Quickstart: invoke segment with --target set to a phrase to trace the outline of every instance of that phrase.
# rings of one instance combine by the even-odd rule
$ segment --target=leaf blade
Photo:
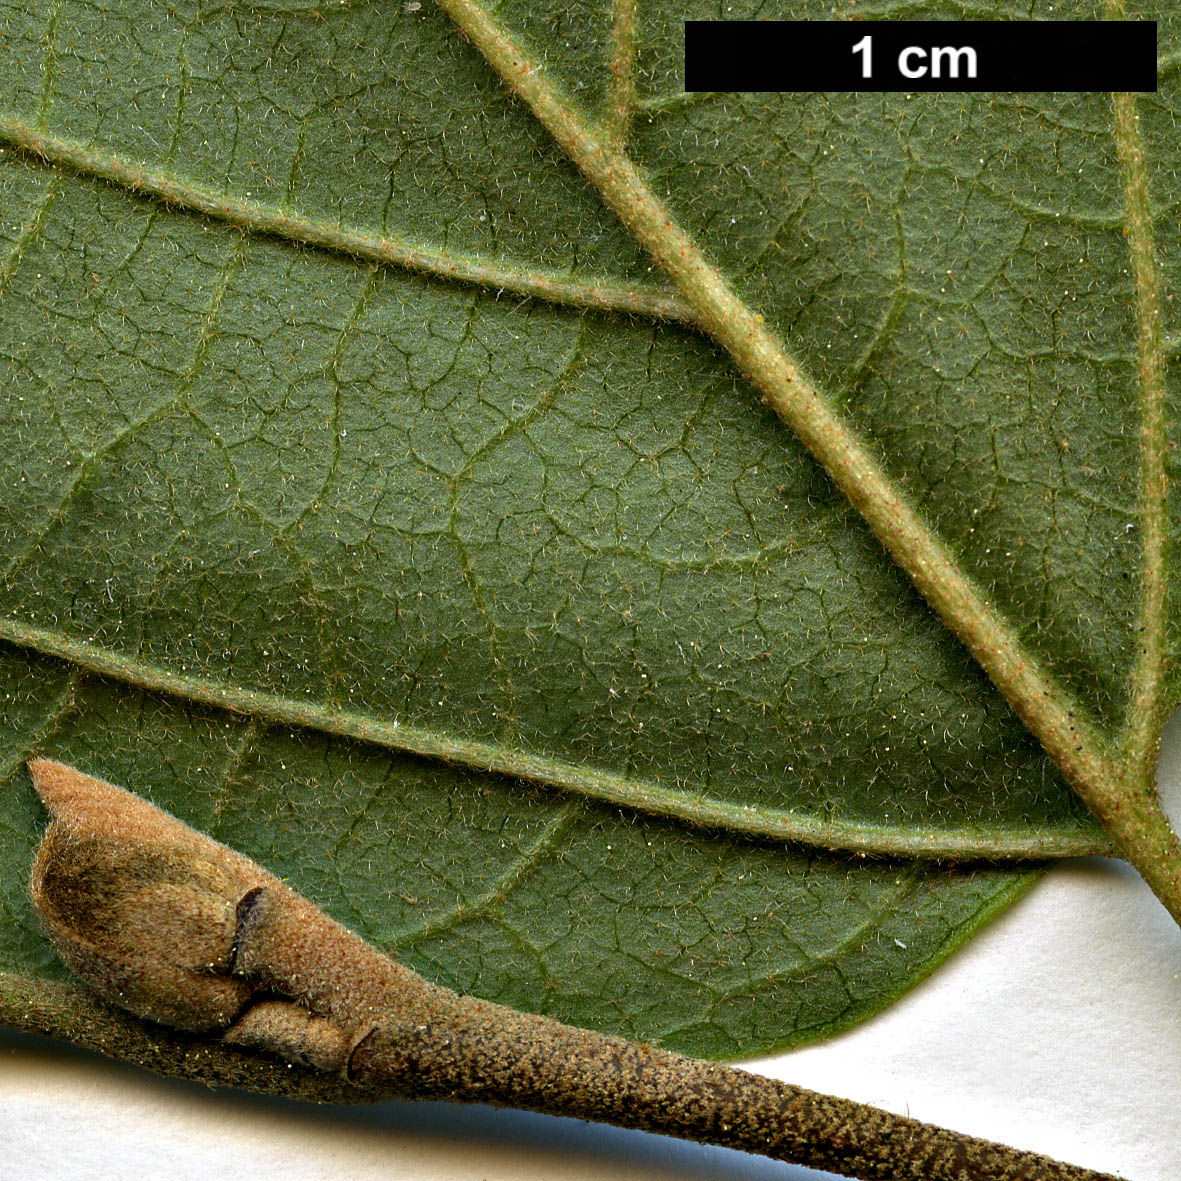
[[[916,603],[766,416],[716,411],[732,378],[687,337],[545,310],[525,319],[486,296],[461,298],[342,261],[219,236],[217,229],[82,182],[69,182],[48,236],[66,234],[71,217],[127,226],[101,272],[112,334],[177,292],[192,291],[186,315],[117,382],[119,408],[105,424],[91,408],[59,425],[57,408],[15,399],[9,426],[38,440],[10,494],[7,636],[143,685],[529,776],[640,807],[774,835],[897,851],[993,855],[1089,851],[1102,847],[1064,787],[1055,787],[1027,742]],[[46,347],[93,297],[94,283],[69,281],[69,255],[42,245],[21,266],[35,302],[39,273],[58,276],[47,310],[17,327],[35,390],[56,387],[63,362],[98,389],[111,383],[85,317],[65,349]],[[878,803],[838,789],[858,765],[898,766],[898,748],[925,764],[937,717],[953,727],[922,785],[937,801],[902,827],[883,823]],[[324,625],[360,639],[373,679],[340,695],[341,662]],[[503,357],[475,427],[464,396],[490,341]],[[714,618],[737,600],[763,633],[737,636],[737,665]],[[316,316],[325,299],[342,302],[339,323],[301,341],[285,320]],[[997,764],[983,782],[955,767],[963,732]],[[608,374],[625,374],[636,393],[598,425]],[[708,382],[687,417],[672,402],[686,364]],[[549,384],[514,411],[513,365],[535,370]],[[364,475],[407,447],[411,462],[394,470],[392,499]],[[268,393],[268,377],[313,340],[314,360]],[[444,338],[439,351],[412,352],[420,317]],[[446,398],[447,415],[411,392],[416,381]],[[440,596],[426,615],[408,569]],[[733,765],[709,772],[708,744],[727,749]],[[792,482],[772,499],[762,490],[776,467]],[[734,430],[755,447],[753,456],[727,455]],[[108,539],[95,567],[93,519],[98,515]],[[586,669],[576,653],[592,636],[599,651]],[[245,618],[225,618],[226,598],[247,604]],[[160,253],[183,241],[179,263],[162,266]],[[470,346],[468,320],[475,315],[485,344]],[[782,668],[792,667],[802,691],[785,691]],[[834,765],[829,749],[860,741]],[[872,709],[852,734],[845,718]],[[389,405],[369,406],[373,383]],[[185,455],[179,471],[157,457]],[[599,505],[617,505],[603,529]],[[891,659],[900,642],[919,654]],[[636,453],[656,462],[650,479]]]
[[[1098,847],[1094,828],[1005,709],[887,566],[807,461],[756,407],[739,410],[743,378],[687,333],[553,308],[502,308],[486,294],[360,265],[329,252],[257,240],[59,170],[34,168],[6,153],[3,203],[23,211],[0,276],[18,345],[5,359],[9,430],[37,436],[5,509],[6,547],[19,558],[5,583],[6,637],[114,676],[279,722],[309,724],[595,792],[677,817],[855,847],[984,852],[1074,851]],[[414,49],[395,78],[365,66],[358,89],[345,83],[374,12],[333,14],[329,44],[343,65],[331,73],[317,14],[252,12],[222,59],[223,18],[151,11],[90,17],[66,4],[61,21],[31,39],[56,46],[54,66],[22,93],[20,51],[3,66],[19,119],[105,158],[144,161],[159,195],[182,181],[243,211],[267,210],[295,225],[348,223],[371,242],[391,235],[432,260],[477,260],[465,277],[484,287],[498,274],[542,274],[541,295],[602,289],[660,296],[640,253],[455,40],[430,23],[371,44]],[[261,113],[255,66],[286,22],[307,66],[274,77],[276,134],[225,135],[215,89]],[[127,92],[135,72],[123,46],[82,70],[79,33],[92,18],[103,31],[158,27],[160,96]],[[905,338],[906,302],[883,298],[869,317],[843,395],[879,379]],[[647,153],[677,113],[715,118],[715,109],[644,97],[631,138]],[[444,63],[459,98],[441,118],[413,62]],[[477,176],[449,133],[483,127],[483,151],[502,171]],[[682,1014],[679,1030],[722,1053],[741,1039]],[[384,471],[392,456],[397,497],[341,495]],[[332,115],[308,103],[307,77],[339,83]],[[106,126],[96,112],[122,94],[140,120]],[[373,132],[393,115],[403,153],[385,153]],[[91,768],[146,789],[149,758],[137,769]],[[511,869],[470,889],[473,907],[515,876]],[[331,142],[339,124],[359,132],[352,162]],[[803,346],[822,357],[826,336],[804,317]],[[373,390],[413,424],[374,418]],[[776,233],[808,235],[789,204]],[[362,670],[371,689],[358,712],[349,686]],[[472,950],[431,951],[468,972]],[[173,308],[172,340],[151,318],[159,306]],[[19,400],[32,394],[53,407],[39,420]],[[184,456],[184,480],[151,456]],[[130,723],[109,733],[122,745],[143,735]],[[530,958],[504,948],[503,963],[529,971]],[[687,676],[668,639],[695,653]],[[775,274],[774,235],[756,255]],[[1093,676],[1093,652],[1066,679]],[[411,622],[391,642],[389,613]],[[669,586],[680,627],[666,626]],[[794,621],[774,605],[789,589]],[[948,251],[936,240],[925,276]],[[1083,211],[1081,228],[1111,228]],[[69,493],[62,471],[83,466]],[[825,307],[823,275],[811,293]]]
[[[693,1053],[724,1057],[781,1048],[834,1033],[875,1012],[935,967],[968,936],[1032,885],[1040,871],[979,868],[955,871],[919,863],[858,861],[643,818],[584,801],[524,790],[520,784],[304,730],[269,726],[88,677],[80,680],[70,666],[12,652],[4,663],[4,701],[33,701],[29,683],[55,677],[57,710],[30,713],[19,744],[95,768],[112,780],[132,776],[151,785],[151,800],[290,878],[329,912],[428,977],[465,991]],[[23,881],[6,874],[0,968],[12,997],[69,978],[31,914]],[[4,864],[27,864],[39,835],[38,806],[21,763],[12,760],[3,795]],[[133,733],[134,744],[111,743]]]

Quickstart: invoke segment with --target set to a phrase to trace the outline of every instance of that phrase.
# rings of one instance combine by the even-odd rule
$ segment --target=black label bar
[[[809,92],[828,91],[904,92],[940,91],[1063,92],[1121,91],[1150,92],[1157,90],[1157,22],[1089,21],[685,21],[685,91]]]

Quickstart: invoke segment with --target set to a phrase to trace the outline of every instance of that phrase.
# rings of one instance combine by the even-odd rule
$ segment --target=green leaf
[[[229,10],[128,0],[102,10],[68,1],[0,14],[0,361],[8,475],[0,484],[5,791],[2,968],[48,980],[60,972],[30,917],[22,886],[40,815],[21,765],[34,748],[139,791],[283,874],[336,915],[434,978],[493,998],[708,1055],[751,1052],[831,1032],[888,1003],[1031,881],[1030,873],[854,856],[1040,857],[1106,849],[1104,836],[1016,716],[730,359],[694,327],[698,318],[536,121],[438,11],[363,4]],[[1138,489],[1141,340],[1110,100],[1104,96],[679,96],[680,10],[642,15],[630,120],[611,78],[611,12],[544,4],[499,9],[500,19],[544,55],[547,75],[629,146],[677,218],[791,347],[1041,665],[1114,736],[1124,718],[1136,662],[1141,581]],[[1177,71],[1165,70],[1161,94],[1141,100],[1157,252],[1166,286],[1179,262],[1171,111]],[[1166,300],[1161,349],[1176,349]]]

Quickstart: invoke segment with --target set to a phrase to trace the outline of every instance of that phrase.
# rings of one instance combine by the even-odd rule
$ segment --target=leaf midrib
[[[683,290],[680,296],[627,285],[585,284],[522,269],[497,268],[222,196],[0,115],[0,138],[51,161],[255,231],[466,282],[502,287],[546,300],[698,323],[725,347],[818,458],[949,627],[962,640],[1075,786],[1111,776],[1112,762],[1108,737],[1043,669],[872,459],[869,450],[834,412],[750,307],[741,302],[655,197],[623,151],[608,145],[623,139],[629,111],[616,109],[605,133],[581,124],[577,110],[481,7],[470,0],[444,0],[443,6],[517,95],[524,100],[642,244],[649,248]],[[894,826],[821,822],[790,813],[691,799],[639,780],[353,713],[191,678],[13,621],[0,629],[5,638],[121,679],[281,722],[312,725],[404,750],[443,757],[679,818],[833,847],[922,855],[1041,856],[1097,850],[1090,835],[1045,840],[995,827],[969,837],[909,832]],[[1137,664],[1138,701],[1159,702],[1161,643],[1149,643],[1149,656]],[[1127,740],[1141,751],[1152,749],[1160,709],[1143,709],[1140,729]],[[1145,580],[1145,610],[1150,623],[1163,615],[1163,590],[1156,594]],[[619,104],[632,102],[626,78],[616,85]],[[1149,355],[1164,355],[1155,313],[1156,334]],[[815,401],[820,413],[800,416],[799,405]],[[1151,270],[1151,226],[1146,255]]]
[[[822,465],[951,630],[957,634],[1072,781],[1100,779],[1108,770],[1105,744],[1080,705],[1040,667],[997,611],[988,603],[845,420],[828,406],[828,401],[754,310],[744,303],[654,192],[628,156],[612,151],[527,52],[474,0],[440,0],[440,5],[512,90],[532,111],[642,245],[656,257],[689,302],[699,309],[703,326],[727,351]]]
[[[514,96],[525,103],[637,240],[652,254],[689,302],[700,310],[699,325],[727,352],[833,480],[947,628],[959,638],[1096,817],[1112,835],[1118,852],[1133,864],[1177,920],[1181,923],[1181,843],[1156,790],[1154,771],[1164,717],[1164,628],[1145,628],[1143,656],[1133,669],[1129,705],[1141,711],[1123,740],[1056,681],[905,496],[848,421],[830,405],[752,308],[746,305],[674,217],[627,155],[612,149],[534,60],[476,0],[437,0]],[[1151,546],[1145,548],[1141,573],[1142,621],[1163,620],[1163,530],[1155,566]],[[1141,249],[1142,265],[1155,277],[1145,179],[1123,161],[1127,214],[1132,219],[1139,182],[1147,247]],[[1144,455],[1141,509],[1164,516],[1167,511],[1163,459],[1154,480],[1152,454]],[[1149,425],[1153,384],[1141,369],[1142,449],[1164,448],[1163,431]],[[1160,339],[1142,357],[1161,359]],[[1111,0],[1112,16],[1123,17],[1121,0]]]

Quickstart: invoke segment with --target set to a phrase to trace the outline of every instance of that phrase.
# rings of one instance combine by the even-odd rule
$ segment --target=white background
[[[909,996],[869,1023],[828,1042],[749,1065],[752,1069],[1124,1176],[1131,1181],[1174,1181],[1181,1176],[1181,932],[1135,875],[1120,863],[1095,859],[1062,865]],[[148,1173],[175,1181],[219,1176],[290,1181],[409,1178],[425,1181],[662,1181],[725,1178],[729,1181],[811,1181],[827,1175],[729,1152],[567,1120],[438,1104],[385,1104],[367,1108],[313,1107],[165,1080],[37,1039],[0,1034],[0,1172],[15,1178],[132,1178]],[[1181,813],[1181,721],[1175,718],[1168,730],[1160,777],[1175,816]]]

